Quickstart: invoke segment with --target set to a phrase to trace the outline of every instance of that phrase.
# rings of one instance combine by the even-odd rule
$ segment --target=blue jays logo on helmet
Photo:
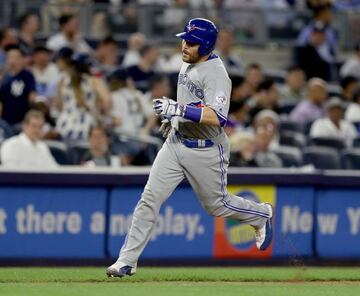
[[[183,32],[176,35],[176,36],[185,40],[193,43],[200,44],[199,51],[199,55],[203,56],[204,55],[210,54],[215,47],[218,31],[214,23],[209,20],[201,18],[194,18],[196,19],[191,19],[185,27]]]

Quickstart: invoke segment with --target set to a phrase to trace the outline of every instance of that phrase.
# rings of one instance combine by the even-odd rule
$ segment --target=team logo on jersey
[[[12,82],[11,87],[11,94],[16,97],[21,96],[23,93],[25,86],[24,81],[20,80],[21,81],[16,80]]]
[[[199,87],[191,80],[187,74],[179,74],[178,84],[180,85],[184,85],[189,91],[199,99],[203,100],[204,98],[204,94],[203,90]]]

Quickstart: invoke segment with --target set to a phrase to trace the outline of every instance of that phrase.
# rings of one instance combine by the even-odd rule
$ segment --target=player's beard
[[[199,61],[201,57],[200,58],[199,54],[195,54],[197,55],[186,55],[186,58],[183,54],[183,61],[190,64],[194,64],[198,62]]]

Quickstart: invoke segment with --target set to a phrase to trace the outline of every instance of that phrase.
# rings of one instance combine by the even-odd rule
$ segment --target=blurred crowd
[[[58,16],[58,30],[40,42],[37,38],[41,20],[37,13],[25,13],[18,18],[17,26],[0,28],[0,160],[3,167],[48,168],[71,164],[89,166],[105,166],[150,165],[163,141],[158,132],[159,121],[152,111],[152,99],[164,96],[176,98],[177,75],[182,62],[180,47],[175,47],[171,55],[165,55],[160,45],[154,43],[139,32],[130,33],[125,49],[108,33],[91,46],[80,31],[79,20],[76,11],[64,9]],[[357,168],[353,161],[346,162],[342,157],[353,157],[360,154],[356,149],[360,144],[360,38],[348,60],[340,60],[337,53],[337,34],[332,25],[334,6],[347,7],[358,4],[354,1],[204,1],[152,1],[138,0],[140,4],[177,5],[246,5],[250,3],[258,5],[283,5],[290,7],[302,4],[312,13],[312,20],[303,28],[293,46],[293,59],[288,63],[285,75],[268,72],[260,63],[247,63],[237,54],[234,30],[230,27],[221,27],[215,52],[222,58],[232,81],[231,104],[226,132],[230,138],[231,148],[230,165],[246,167],[300,167],[309,163],[318,168]],[[103,0],[94,2],[117,6],[129,1]]]

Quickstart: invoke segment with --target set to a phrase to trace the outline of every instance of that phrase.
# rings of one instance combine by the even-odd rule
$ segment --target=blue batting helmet
[[[215,47],[218,31],[214,23],[206,19],[200,18],[196,18],[190,20],[185,27],[183,32],[175,35],[185,40],[193,43],[200,44],[199,50],[198,52],[201,56],[209,54]]]

